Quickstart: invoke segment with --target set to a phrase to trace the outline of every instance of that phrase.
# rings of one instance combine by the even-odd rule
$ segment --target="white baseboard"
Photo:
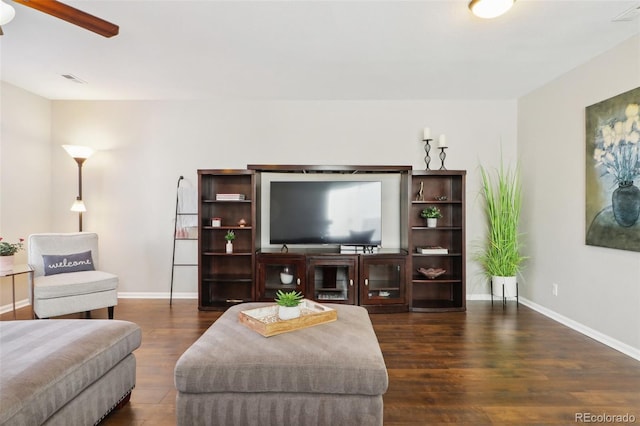
[[[640,361],[640,349],[628,345],[600,332],[564,316],[524,298],[520,298],[519,301],[524,305],[558,322],[595,340],[618,351],[639,361]]]
[[[27,306],[30,306],[29,299],[25,299],[17,301],[16,300],[15,308],[16,306],[16,310]],[[13,311],[13,305],[14,304],[10,303],[5,305],[0,306],[0,314],[2,314]]]
[[[118,292],[118,298],[127,299],[170,299],[170,293],[168,292],[146,293],[148,292]],[[198,292],[174,292],[172,297],[175,299],[198,299]]]
[[[466,300],[491,300],[491,298],[490,294],[468,294],[466,298]]]
[[[164,292],[152,293],[148,292],[118,292],[118,298],[127,299],[170,299],[170,292]],[[173,299],[197,299],[198,296],[197,292],[181,292],[179,293],[173,292]],[[0,306],[0,314],[8,313],[13,311],[13,307],[12,303]],[[30,305],[29,299],[25,299],[16,301],[16,310]]]
[[[535,303],[525,298],[520,297],[518,302],[544,315],[549,318],[566,326],[609,347],[635,359],[640,361],[640,349],[631,346],[612,338],[611,337],[551,310]],[[491,294],[475,294],[467,296],[467,300],[491,300]],[[511,297],[509,300],[513,300]]]

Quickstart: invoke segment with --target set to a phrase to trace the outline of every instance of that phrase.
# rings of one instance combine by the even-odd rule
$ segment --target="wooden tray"
[[[337,320],[337,312],[336,310],[303,298],[300,305],[301,311],[301,317],[289,320],[280,320],[277,314],[278,310],[278,305],[272,305],[239,312],[239,321],[246,326],[251,329],[266,337],[297,330]]]

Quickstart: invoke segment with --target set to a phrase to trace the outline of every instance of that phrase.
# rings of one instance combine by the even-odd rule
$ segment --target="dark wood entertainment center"
[[[307,298],[321,302],[362,305],[371,312],[398,312],[410,310],[428,312],[465,310],[465,171],[415,171],[409,166],[248,165],[246,169],[214,169],[198,170],[199,227],[198,238],[198,289],[200,310],[221,310],[238,303],[253,301],[272,301],[277,290],[298,290]],[[262,173],[319,174],[336,176],[358,174],[394,174],[399,176],[399,246],[381,248],[341,253],[339,247],[277,249],[261,246],[261,225],[260,200]],[[427,228],[419,212],[427,206],[438,206],[444,215],[437,228]],[[418,268],[443,268],[448,272],[432,280],[420,274]],[[226,253],[224,236],[229,230],[235,233],[233,253]],[[418,247],[447,247],[446,254],[418,253]],[[237,199],[229,198],[229,194],[242,194]],[[422,198],[416,199],[422,183]]]

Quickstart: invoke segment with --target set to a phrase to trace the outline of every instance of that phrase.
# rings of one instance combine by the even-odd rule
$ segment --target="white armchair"
[[[35,272],[30,294],[34,314],[39,318],[46,318],[80,312],[86,312],[90,317],[90,310],[108,307],[108,318],[113,319],[114,307],[117,303],[117,294],[118,276],[99,270],[98,245],[98,237],[96,233],[80,232],[78,233],[51,233],[30,235],[27,243],[28,261]]]

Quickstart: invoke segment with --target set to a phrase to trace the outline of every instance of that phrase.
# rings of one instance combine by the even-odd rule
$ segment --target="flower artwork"
[[[640,88],[636,88],[586,108],[586,227],[586,244],[635,251],[640,251]]]
[[[632,182],[640,176],[640,108],[638,103],[630,103],[625,107],[625,119],[613,119],[599,126],[596,135],[596,145],[594,151],[594,158],[596,165],[604,173],[610,174],[618,184]]]

